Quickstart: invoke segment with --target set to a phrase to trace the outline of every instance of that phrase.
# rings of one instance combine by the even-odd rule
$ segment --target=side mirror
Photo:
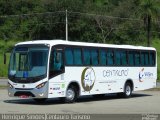
[[[4,64],[6,64],[6,53],[4,53]]]

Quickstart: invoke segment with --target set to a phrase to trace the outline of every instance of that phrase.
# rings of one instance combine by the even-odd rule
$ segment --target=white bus
[[[9,80],[8,83],[9,84],[8,91],[9,96],[13,97],[17,97],[26,98],[30,97],[38,101],[43,101],[49,98],[62,98],[66,102],[70,103],[76,101],[77,97],[85,95],[102,96],[107,93],[116,93],[125,97],[130,97],[133,91],[143,90],[152,88],[156,87],[157,71],[156,49],[151,47],[147,47],[126,45],[121,45],[99,44],[95,43],[75,42],[59,40],[40,40],[34,41],[23,42],[16,44],[11,55],[10,60],[8,75]]]

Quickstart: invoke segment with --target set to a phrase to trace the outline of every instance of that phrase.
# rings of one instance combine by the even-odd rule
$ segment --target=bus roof
[[[155,50],[156,52],[156,49],[152,47],[137,46],[129,45],[122,45],[108,44],[96,43],[80,42],[73,41],[57,40],[36,40],[32,41],[29,41],[17,43],[15,46],[20,45],[35,44],[35,45],[38,44],[47,44],[51,46],[58,45],[69,45],[80,46],[84,46],[99,47],[103,47],[116,48],[131,49],[135,49],[150,50]]]

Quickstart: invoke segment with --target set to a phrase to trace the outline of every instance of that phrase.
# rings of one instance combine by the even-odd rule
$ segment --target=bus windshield
[[[38,77],[46,75],[47,71],[47,67],[48,55],[49,48],[47,47],[23,47],[19,46],[14,49],[11,55],[10,63],[9,68],[9,77],[20,78],[29,78]]]

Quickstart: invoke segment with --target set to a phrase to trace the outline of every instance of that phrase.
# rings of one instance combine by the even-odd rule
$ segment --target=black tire
[[[127,98],[131,97],[132,93],[132,87],[130,83],[126,83],[125,86],[123,94],[124,97]]]
[[[66,92],[66,97],[60,99],[62,100],[66,103],[73,103],[77,100],[78,96],[78,92],[77,88],[73,86],[69,86]]]
[[[123,93],[117,93],[117,96],[120,97],[127,98],[131,97],[133,88],[132,89],[132,85],[128,82],[125,84],[124,91]]]
[[[48,99],[46,98],[34,98],[34,102],[35,101],[38,103],[43,103]]]

